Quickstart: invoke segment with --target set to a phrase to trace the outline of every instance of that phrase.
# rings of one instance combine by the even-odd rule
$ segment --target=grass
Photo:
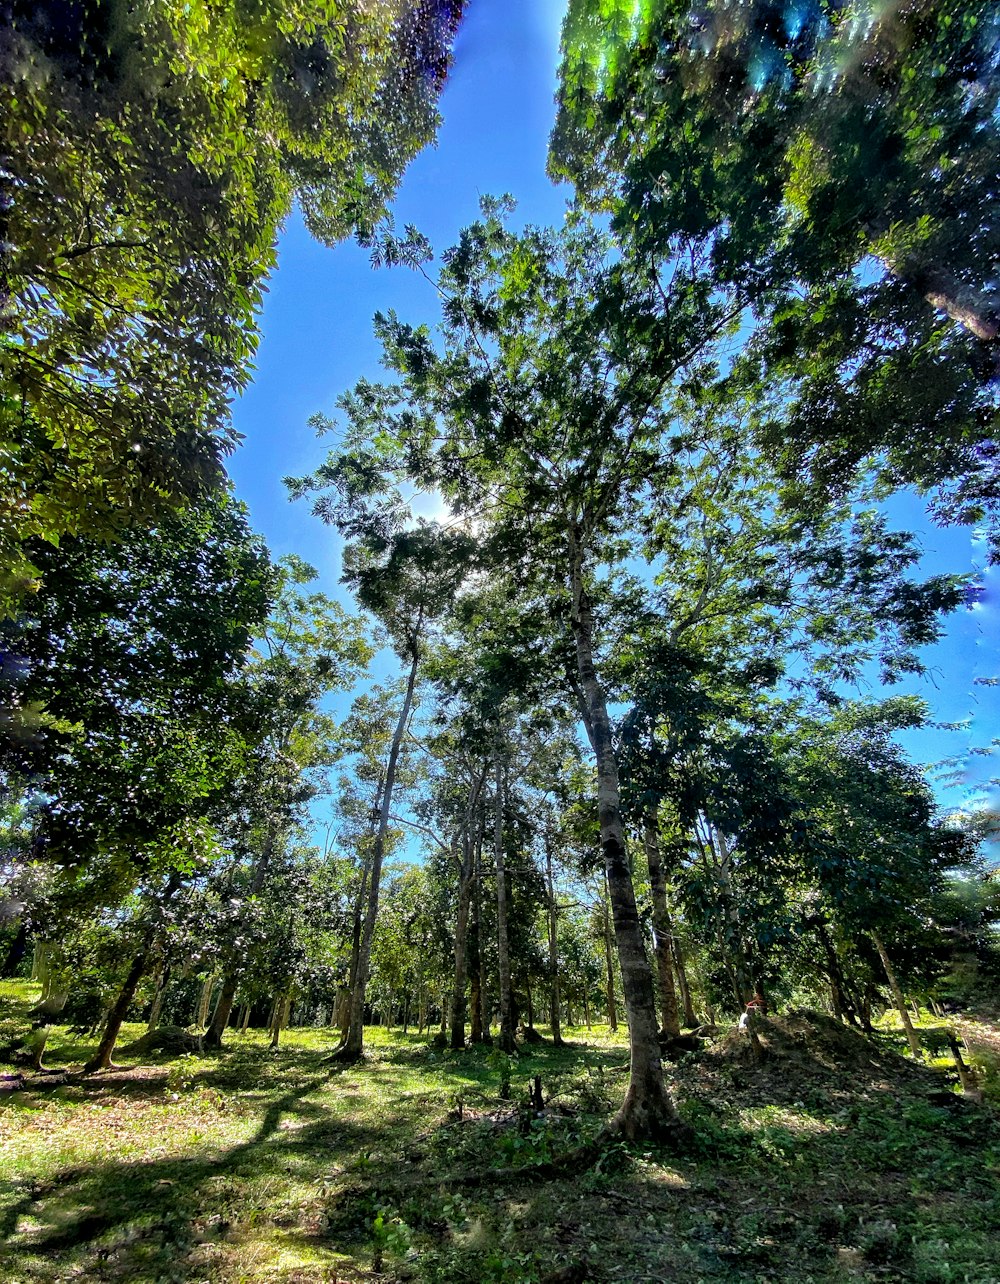
[[[439,1181],[446,1174],[525,1164],[560,1153],[596,1132],[624,1090],[624,1041],[604,1030],[568,1032],[572,1047],[532,1046],[510,1062],[484,1049],[457,1053],[429,1050],[425,1039],[369,1029],[366,1063],[340,1070],[323,1062],[332,1042],[330,1031],[292,1030],[273,1054],[260,1034],[232,1036],[223,1055],[188,1057],[5,1095],[0,1112],[0,1277],[9,1284],[62,1284],[66,1281],[220,1282],[275,1280],[293,1284],[411,1280],[418,1284],[608,1284],[612,1281],[776,1281],[903,1280],[926,1284],[995,1284],[1000,1278],[1000,1131],[994,1111],[949,1094],[941,1069],[908,1065],[894,1054],[899,1036],[889,1029],[872,1045],[817,1019],[767,1028],[768,1060],[755,1068],[736,1036],[675,1068],[675,1092],[698,1140],[683,1156],[617,1145],[572,1180],[455,1186]],[[55,1028],[45,1064],[82,1063],[94,1044]],[[0,1019],[0,1041],[21,1020],[31,991],[24,983],[0,987],[8,1029]],[[526,1104],[533,1075],[541,1074],[548,1109],[535,1120]],[[498,1095],[509,1076],[511,1099]]]

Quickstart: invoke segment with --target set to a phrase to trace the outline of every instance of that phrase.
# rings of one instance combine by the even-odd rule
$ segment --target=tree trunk
[[[872,939],[876,946],[898,1011],[902,1021],[911,1052],[915,1058],[922,1060],[922,1051],[920,1043],[912,1024],[903,993],[897,979],[886,949],[880,937],[872,931]]]
[[[496,867],[497,928],[498,940],[498,962],[500,1001],[500,1026],[498,1045],[503,1052],[510,1054],[516,1050],[516,1044],[507,919],[507,897],[504,852],[503,816],[505,796],[502,764],[498,756],[495,763],[495,793],[494,850]]]
[[[653,911],[652,916],[661,1016],[660,1034],[673,1039],[681,1033],[676,990],[674,985],[671,944],[672,934],[666,894],[666,881],[662,866],[655,815],[648,815],[644,828],[644,845],[649,872]]]
[[[411,662],[403,703],[394,733],[388,758],[382,794],[379,825],[373,846],[367,902],[358,953],[357,972],[351,996],[350,1020],[346,1037],[335,1055],[343,1060],[357,1060],[363,1055],[363,1026],[366,991],[370,975],[371,950],[378,909],[381,874],[394,785],[402,741],[411,711],[418,668],[419,657],[415,649]]]
[[[605,977],[606,1009],[609,1028],[611,1032],[617,1032],[618,1027],[615,980],[613,962],[611,923],[608,907],[606,903],[603,910],[603,930],[605,953]]]
[[[225,973],[222,989],[214,1011],[211,1023],[206,1031],[203,1041],[205,1047],[220,1048],[231,1015],[233,1003],[241,975],[237,968],[231,968]],[[273,857],[278,835],[277,825],[272,819],[268,824],[265,840],[254,866],[249,892],[251,898],[257,896],[260,892]]]
[[[288,1025],[292,1003],[292,996],[290,991],[275,999],[273,1020],[271,1026],[271,1034],[270,1049],[276,1049],[279,1045],[281,1032]]]
[[[492,1017],[486,952],[482,947],[482,855],[484,816],[480,828],[477,844],[475,890],[474,892],[478,927],[479,1021],[481,1030],[480,1041],[486,1045],[492,1045],[491,1021]]]
[[[218,1048],[222,1047],[222,1037],[229,1022],[239,981],[236,971],[230,971],[225,976],[209,1027],[204,1036],[204,1046]]]
[[[585,1024],[588,1031],[592,1029],[588,991],[585,984],[583,991],[583,998],[582,998],[584,1010]],[[570,1016],[569,1007],[567,1002],[567,1024],[573,1025]]]
[[[839,1019],[848,1021],[856,1027],[858,1023],[854,1008],[849,996],[835,946],[831,939],[825,923],[818,921],[816,925],[816,931],[826,956],[828,973],[831,987],[831,998],[834,1014]]]
[[[699,1023],[693,1005],[692,997],[687,977],[683,952],[679,941],[675,934],[671,940],[673,960],[684,1013],[684,1027],[690,1029],[696,1027]]]
[[[478,797],[485,775],[485,771],[473,781],[470,789],[462,831],[462,857],[459,869],[459,881],[454,950],[454,982],[451,1009],[451,1025],[450,1046],[458,1051],[465,1047],[466,990],[469,961],[469,924],[475,877],[476,844],[473,833],[473,818],[477,812]]]
[[[593,655],[593,623],[591,605],[583,584],[583,552],[574,533],[571,540],[570,555],[573,627],[579,682],[582,692],[581,711],[595,757],[598,776],[598,809],[602,850],[611,903],[629,1025],[630,1077],[625,1100],[613,1123],[627,1138],[638,1139],[676,1131],[678,1120],[664,1082],[658,1041],[652,974],[644,948],[629,865],[620,810],[619,777],[605,695],[596,673]]]
[[[560,1025],[560,994],[557,931],[557,905],[555,897],[551,847],[547,833],[545,839],[548,944],[548,960],[550,984],[549,991],[549,1001],[550,1023],[553,1044],[558,1046],[563,1043]]]
[[[154,994],[147,1026],[147,1033],[153,1033],[158,1026],[162,1009],[163,1001],[170,975],[170,968],[161,964],[157,976]]]
[[[118,1036],[140,981],[146,969],[159,926],[159,921],[164,908],[180,885],[180,875],[175,871],[170,874],[153,915],[153,920],[145,930],[139,950],[134,959],[116,1000],[108,1013],[98,1047],[94,1055],[84,1066],[84,1073],[92,1073],[112,1067],[111,1059]]]
[[[204,980],[195,1017],[194,1024],[197,1029],[204,1029],[207,1023],[211,997],[215,982],[215,974],[213,972]]]
[[[136,955],[115,1001],[108,1014],[98,1047],[94,1055],[84,1066],[84,1073],[88,1074],[113,1067],[111,1059],[118,1036],[141,979],[146,969],[156,929],[152,925],[145,934],[139,951]]]

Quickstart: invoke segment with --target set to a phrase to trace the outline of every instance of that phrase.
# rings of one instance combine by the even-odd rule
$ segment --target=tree
[[[7,335],[0,370],[4,483],[0,503],[0,611],[15,601],[40,568],[24,548],[26,539],[56,541],[68,534],[104,535],[171,510],[220,484],[222,455],[233,445],[228,402],[249,378],[259,307],[278,229],[296,198],[312,230],[327,242],[373,227],[411,157],[433,137],[438,121],[435,103],[446,74],[463,0],[432,5],[406,0],[377,5],[307,0],[292,12],[277,0],[255,5],[106,0],[70,7],[57,0],[10,0],[0,61],[2,272],[0,311]]]
[[[857,466],[876,453],[891,485],[941,486],[936,511],[947,520],[979,521],[996,511],[995,380],[1000,367],[1000,299],[996,285],[1000,235],[994,196],[999,168],[994,10],[987,0],[968,0],[945,9],[926,0],[870,12],[854,4],[710,3],[695,10],[681,0],[658,0],[642,7],[571,0],[563,32],[559,114],[549,153],[552,173],[572,180],[584,205],[613,211],[614,226],[643,253],[667,257],[693,241],[709,255],[719,277],[760,325],[752,354],[753,378],[772,393],[757,430],[790,478],[807,476],[823,492],[843,493]]]
[[[306,589],[318,573],[299,559],[291,556],[279,564],[276,600],[264,628],[256,639],[245,678],[260,716],[260,735],[227,809],[232,819],[228,829],[234,843],[249,860],[248,882],[231,875],[230,897],[246,905],[262,891],[272,860],[280,855],[295,822],[303,820],[303,810],[323,785],[323,773],[332,765],[338,750],[336,725],[318,707],[325,696],[350,684],[373,654],[357,621],[324,594]],[[204,1040],[207,1046],[220,1046],[244,967],[243,950],[236,948],[229,955],[222,990]]]

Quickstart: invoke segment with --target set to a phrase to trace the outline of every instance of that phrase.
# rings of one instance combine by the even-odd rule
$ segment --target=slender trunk
[[[676,990],[674,985],[671,944],[672,934],[666,892],[666,881],[662,865],[655,816],[649,815],[644,826],[644,844],[650,879],[654,944],[657,967],[657,983],[660,1001],[661,1019],[660,1034],[674,1039],[681,1034]]]
[[[473,833],[473,819],[477,812],[478,795],[486,772],[475,779],[470,789],[462,831],[462,857],[459,869],[459,881],[454,950],[454,982],[451,1007],[451,1027],[450,1046],[457,1051],[465,1046],[466,990],[469,961],[469,931],[470,911],[474,888],[476,845]]]
[[[915,1058],[922,1060],[922,1051],[920,1043],[913,1026],[903,993],[897,979],[888,954],[884,945],[878,934],[872,932],[872,938],[880,957],[898,1011],[902,1021],[911,1052]]]
[[[475,1045],[484,1043],[483,1016],[483,967],[482,948],[481,854],[482,832],[480,827],[473,867],[468,958],[468,965],[470,992],[470,1043]]]
[[[507,919],[507,897],[504,849],[503,816],[505,796],[502,764],[498,756],[495,763],[495,792],[494,849],[496,868],[498,963],[501,1019],[498,1046],[507,1054],[515,1052],[516,1045]]]
[[[373,846],[367,903],[358,951],[357,971],[351,997],[350,1021],[346,1037],[337,1054],[350,1061],[359,1058],[363,1052],[363,1025],[366,991],[370,975],[371,949],[378,910],[380,883],[394,785],[402,740],[411,712],[419,660],[418,654],[414,651],[408,676],[404,699],[393,737],[387,763],[380,810],[379,826]]]
[[[170,975],[170,966],[164,966],[161,962],[157,975],[154,996],[147,1025],[147,1033],[152,1033],[157,1029],[161,1015],[163,1002]]]
[[[233,1005],[240,978],[240,971],[234,967],[225,972],[222,988],[209,1026],[205,1033],[203,1041],[205,1047],[220,1048],[230,1019]],[[277,825],[272,819],[268,825],[265,840],[254,866],[249,892],[251,898],[257,896],[260,892],[273,857],[278,835]]]
[[[671,940],[673,961],[684,1014],[684,1028],[694,1028],[699,1024],[695,1013],[682,949],[679,941],[675,934]]]
[[[530,983],[526,983],[526,993],[527,1023],[526,1028],[532,1032],[534,1029],[533,998]]]
[[[848,1021],[856,1026],[858,1022],[848,991],[834,944],[831,939],[825,923],[817,921],[816,930],[827,960],[827,967],[831,988],[831,998],[835,1016],[839,1019]]]
[[[754,989],[747,960],[743,948],[739,910],[732,880],[731,865],[731,853],[724,836],[720,834],[706,820],[707,849],[711,856],[723,906],[727,930],[723,945],[731,965],[738,1012],[753,997]]]
[[[651,969],[645,953],[621,819],[618,771],[605,695],[596,673],[593,655],[593,623],[591,605],[583,584],[583,551],[574,532],[571,540],[572,618],[579,682],[582,692],[581,711],[595,756],[598,775],[598,809],[602,850],[613,915],[629,1026],[630,1078],[625,1100],[614,1123],[629,1138],[646,1137],[674,1130],[678,1119],[666,1090],[662,1072]]]
[[[111,1059],[118,1036],[140,981],[146,969],[156,929],[152,925],[146,933],[139,951],[136,955],[115,1001],[108,1014],[97,1050],[94,1055],[84,1066],[84,1073],[92,1073],[112,1067]]]
[[[405,1036],[408,1032],[411,1001],[411,996],[408,989],[404,995],[402,1032]]]
[[[276,1049],[279,1045],[280,1036],[283,1029],[287,1026],[291,1012],[292,998],[290,991],[275,999],[273,1020],[271,1026],[271,1038],[270,1045],[271,1049]]]
[[[491,1018],[491,1006],[489,994],[489,981],[486,952],[482,947],[482,860],[483,828],[481,824],[477,844],[475,890],[475,902],[480,934],[478,938],[479,1009],[480,1041],[487,1045],[492,1045]]]
[[[206,1026],[211,997],[215,982],[215,976],[214,972],[207,977],[203,983],[196,1014],[194,1024],[197,1029],[202,1029]]]
[[[572,1009],[572,1000],[571,996],[567,995],[566,1000],[566,1026],[572,1028],[575,1024],[574,1015]],[[584,993],[584,1000],[585,1008],[588,1012],[588,1029],[590,1028],[589,1019],[589,1009],[587,1005],[586,993]]]
[[[250,1003],[244,1003],[237,1023],[240,1034],[244,1034],[248,1027],[251,1010]]]
[[[585,1025],[588,1031],[592,1029],[591,1017],[588,992],[585,984],[583,991],[582,999],[584,1010]],[[567,1024],[572,1025],[568,1003],[567,1005]]]
[[[112,1067],[111,1059],[118,1036],[140,981],[145,972],[159,928],[159,921],[164,908],[180,885],[180,875],[174,871],[169,876],[152,919],[145,931],[139,948],[119,993],[106,1018],[101,1038],[95,1054],[84,1066],[84,1073],[92,1073]]]
[[[448,998],[446,990],[442,987],[440,1010],[440,1032],[442,1036],[447,1036],[448,1028],[448,1019],[447,1010]]]
[[[550,1023],[553,1044],[560,1046],[563,1042],[560,1025],[560,993],[558,947],[557,942],[557,905],[555,895],[551,847],[547,833],[545,839],[548,944],[548,960],[550,983],[549,1003]]]
[[[605,902],[603,910],[603,930],[605,953],[605,977],[606,1007],[609,1029],[613,1032],[617,1032],[618,1026],[617,1015],[616,992],[613,960],[611,922],[608,906]]]

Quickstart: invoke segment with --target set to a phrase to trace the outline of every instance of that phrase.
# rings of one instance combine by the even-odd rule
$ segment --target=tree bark
[[[699,1023],[694,1009],[682,948],[675,934],[671,941],[673,959],[678,987],[680,991],[681,1001],[684,1013],[684,1028],[695,1028]]]
[[[382,794],[379,825],[373,846],[367,903],[358,952],[357,973],[351,996],[350,1020],[346,1037],[335,1054],[340,1060],[357,1060],[363,1055],[363,1025],[366,990],[370,976],[371,950],[378,909],[381,874],[391,807],[392,795],[403,736],[410,717],[419,662],[418,651],[413,651],[404,698],[390,748]]]
[[[922,1051],[920,1043],[913,1026],[903,993],[897,979],[888,954],[882,941],[877,933],[871,932],[872,939],[876,946],[898,1011],[902,1021],[911,1052],[915,1058],[922,1060]]]
[[[180,875],[175,871],[170,874],[153,917],[143,935],[141,944],[114,1004],[108,1013],[98,1047],[94,1055],[84,1066],[84,1073],[93,1073],[112,1067],[111,1059],[118,1036],[140,981],[145,972],[159,927],[159,920],[164,908],[180,885]]]
[[[220,1048],[230,1017],[240,978],[239,970],[231,967],[225,974],[222,988],[213,1015],[211,1023],[206,1031],[203,1041],[205,1047]],[[260,892],[273,857],[278,835],[276,825],[272,819],[268,825],[265,841],[254,867],[249,892],[251,898],[257,896]]]
[[[451,1023],[450,1046],[457,1051],[465,1047],[466,993],[469,959],[469,924],[475,877],[476,842],[473,831],[474,818],[477,814],[479,792],[485,777],[485,771],[474,779],[470,789],[462,831],[462,857],[459,869],[459,881],[454,950],[454,982],[451,1007]]]
[[[211,997],[215,982],[215,976],[214,972],[204,979],[194,1023],[196,1028],[202,1029],[206,1026]]]
[[[551,847],[548,833],[545,840],[548,946],[548,959],[550,982],[549,1007],[550,1013],[550,1025],[553,1044],[558,1046],[563,1043],[560,1025],[560,987],[557,930],[557,905],[555,895]]]
[[[153,1033],[158,1026],[162,1009],[163,1001],[170,975],[170,967],[161,963],[157,976],[154,994],[147,1026],[147,1033]]]
[[[500,1029],[498,1037],[498,1045],[503,1052],[511,1055],[516,1049],[515,1020],[512,987],[507,918],[507,901],[503,821],[505,798],[503,769],[499,755],[495,762],[495,795],[494,848],[496,876],[498,962],[500,1001]]]
[[[652,916],[661,1016],[660,1034],[674,1039],[681,1034],[676,990],[674,985],[671,944],[672,934],[666,892],[666,883],[661,860],[655,815],[649,815],[644,826],[644,846],[649,872],[653,911]]]
[[[676,1132],[678,1120],[663,1079],[651,969],[645,953],[621,818],[619,776],[605,694],[594,665],[592,608],[583,583],[583,552],[575,533],[571,536],[570,557],[573,629],[579,684],[582,692],[581,711],[595,757],[598,776],[598,809],[602,851],[614,922],[629,1027],[630,1077],[625,1099],[613,1125],[628,1138],[637,1139]]]
[[[112,1055],[122,1025],[148,963],[152,945],[155,938],[156,928],[151,925],[146,931],[139,951],[135,956],[114,1004],[108,1014],[97,1050],[94,1055],[84,1066],[84,1073],[88,1074],[110,1068]]]
[[[613,961],[611,921],[608,906],[605,902],[603,909],[603,928],[605,955],[605,989],[607,1018],[610,1031],[617,1032],[618,1027],[615,980]]]

